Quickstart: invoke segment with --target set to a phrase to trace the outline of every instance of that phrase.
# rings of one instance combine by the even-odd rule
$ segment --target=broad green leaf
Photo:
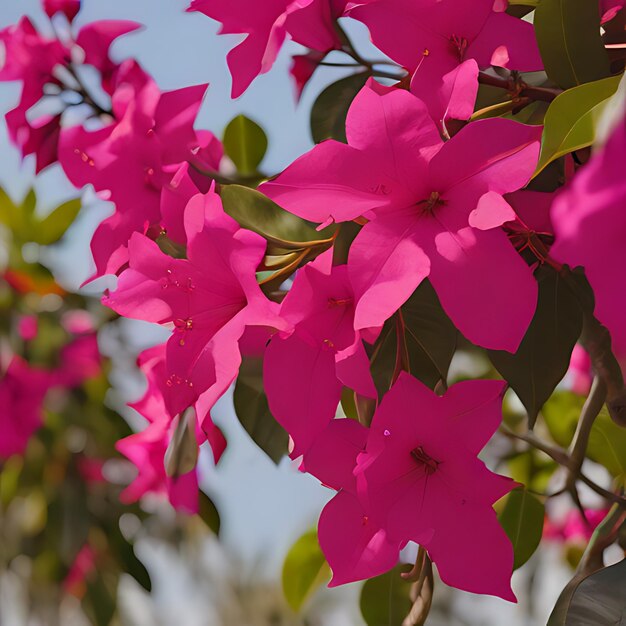
[[[289,605],[297,613],[317,588],[328,581],[331,575],[330,569],[319,546],[316,530],[311,530],[300,537],[290,549],[284,562],[282,574],[282,584],[285,597]]]
[[[568,90],[559,95],[550,105],[545,116],[541,153],[535,176],[540,172],[551,162],[560,157],[593,144],[595,140],[598,122],[611,98],[616,92],[621,77],[616,76],[585,84]]]
[[[505,351],[487,351],[493,364],[519,397],[527,410],[529,421],[529,427],[533,427],[539,412],[567,371],[573,348],[581,333],[583,316],[579,301],[564,280],[552,269],[546,268],[538,274],[539,287],[538,302],[535,314],[517,352],[513,354]]]
[[[617,626],[624,623],[626,616],[626,560],[622,560],[616,564],[602,569],[584,578],[576,577],[567,585],[561,594],[549,619],[547,626]]]
[[[117,523],[114,527],[110,527],[106,529],[110,550],[112,554],[118,561],[121,567],[122,571],[130,575],[148,592],[152,590],[152,582],[149,574],[143,563],[139,560],[135,554],[132,544],[128,542],[119,529],[119,525]]]
[[[33,227],[32,240],[41,245],[46,245],[53,244],[61,238],[77,217],[81,207],[81,199],[73,199],[61,205],[55,209],[47,216]]]
[[[610,75],[609,60],[601,38],[599,2],[587,0],[541,0],[535,11],[534,20],[535,31],[545,69],[549,78],[565,89],[604,78]]]
[[[339,141],[346,142],[345,122],[348,110],[355,96],[364,85],[369,76],[369,72],[363,72],[346,77],[332,84],[323,90],[316,100],[312,108],[310,121],[312,137],[316,144],[327,139],[334,139]]]
[[[432,286],[428,281],[424,281],[404,305],[400,309],[404,323],[406,348],[408,359],[408,372],[433,389],[440,380],[446,381],[449,366],[456,348],[457,330],[445,313]],[[380,396],[389,390],[396,360],[398,323],[395,315],[385,325],[378,340],[373,349],[371,371]]]
[[[604,466],[613,476],[626,479],[626,429],[622,428],[615,424],[604,407],[595,421],[590,434],[587,450],[587,457],[592,460]],[[578,421],[585,399],[571,392],[563,391],[553,395],[543,408],[542,415],[551,436],[558,445],[565,448],[569,446],[575,433]]]
[[[225,211],[243,227],[256,232],[262,235],[293,242],[305,241],[315,241],[324,238],[324,233],[318,232],[305,221],[284,210],[260,192],[243,186],[235,185],[223,186],[221,196]]]
[[[262,359],[244,358],[234,390],[234,404],[236,414],[240,422],[255,443],[277,464],[288,452],[288,435],[272,415],[269,409],[267,398],[264,391],[262,378],[263,366]]]
[[[232,160],[240,174],[244,176],[254,176],[267,150],[268,144],[267,136],[262,128],[256,123],[243,115],[239,115],[232,120],[225,129],[223,142],[226,155]]]
[[[199,490],[199,511],[198,515],[211,531],[218,537],[219,534],[221,523],[219,512],[216,506],[210,498],[203,492]]]
[[[408,571],[412,567],[405,565],[401,565],[380,576],[367,580],[361,589],[360,604],[361,614],[368,626],[402,626],[404,620],[409,613],[413,605],[410,595],[411,587],[410,583],[401,578],[400,573]]]
[[[514,569],[517,569],[527,562],[537,548],[541,540],[543,529],[545,510],[544,504],[524,488],[517,488],[509,493],[503,510],[499,515],[499,521],[511,541],[514,551]]]

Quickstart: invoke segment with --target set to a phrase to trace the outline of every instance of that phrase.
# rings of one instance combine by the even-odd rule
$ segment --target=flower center
[[[455,35],[450,36],[450,42],[452,46],[454,52],[458,57],[459,61],[463,62],[468,45],[468,41],[466,38]]]
[[[434,459],[427,454],[421,445],[411,451],[411,455],[419,464],[423,466],[427,475],[433,475],[437,470],[440,462]]]
[[[445,201],[441,197],[440,193],[436,191],[432,191],[428,199],[423,200],[417,203],[420,208],[421,206],[421,213],[424,215],[433,215],[437,207],[445,204]]]
[[[348,305],[352,303],[352,298],[347,298],[339,299],[331,297],[329,298],[328,299],[328,304],[329,308],[336,308],[336,307]]]

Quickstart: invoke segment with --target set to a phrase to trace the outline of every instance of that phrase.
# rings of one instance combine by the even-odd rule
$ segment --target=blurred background
[[[107,362],[76,384],[66,398],[47,398],[45,428],[31,441],[25,460],[6,463],[0,482],[0,625],[5,626],[104,624],[181,626],[262,625],[361,625],[358,584],[331,590],[321,587],[297,615],[284,600],[280,582],[283,563],[292,543],[316,525],[320,510],[332,494],[285,457],[276,464],[253,443],[234,415],[231,393],[222,398],[213,414],[229,444],[217,468],[205,450],[200,460],[203,491],[210,497],[200,518],[186,518],[158,497],[127,506],[118,502],[125,471],[113,448],[115,440],[141,427],[141,419],[125,405],[140,398],[146,386],[134,363],[138,352],[167,338],[168,331],[125,319],[104,325],[96,340]],[[296,44],[285,45],[272,72],[257,79],[240,99],[232,101],[225,57],[237,37],[216,37],[218,25],[197,13],[185,13],[186,0],[84,0],[76,26],[101,19],[126,19],[141,22],[144,28],[115,42],[112,54],[117,59],[136,57],[164,91],[206,82],[211,84],[196,126],[222,136],[225,125],[240,113],[261,124],[269,136],[269,149],[260,169],[274,174],[312,146],[308,113],[319,92],[345,74],[345,68],[325,68],[314,75],[298,105],[288,69]],[[52,336],[69,308],[87,310],[95,327],[103,326],[107,315],[97,304],[101,291],[115,283],[106,278],[79,288],[94,269],[88,244],[95,228],[113,209],[88,189],[83,193],[80,213],[61,241],[52,245],[36,244],[5,225],[0,244],[0,266],[4,272],[14,262],[36,275],[36,296],[4,284],[2,299],[6,320],[17,310],[23,319],[37,309],[40,335]],[[547,541],[514,576],[513,587],[520,601],[517,607],[496,598],[473,596],[436,583],[434,606],[429,625],[520,626],[543,624],[572,571],[565,558],[563,541]],[[35,177],[34,160],[24,160],[10,143],[3,119],[0,123],[0,185],[18,209],[32,188],[33,219],[42,221],[56,207],[78,195],[57,164]],[[44,30],[47,23],[37,0],[1,1],[0,30],[27,15]],[[14,107],[20,92],[19,83],[0,83],[0,114]],[[451,378],[480,370],[481,365],[458,355],[452,365]],[[350,22],[349,31],[362,51],[371,47],[364,27]],[[37,264],[50,268],[56,285],[72,296],[64,299],[46,281],[53,280]],[[44,336],[43,345],[32,349],[46,354],[52,340]],[[78,336],[82,333],[65,324],[66,332]],[[86,543],[76,542],[78,536],[89,537]],[[13,318],[3,331],[16,326]],[[405,561],[415,557],[408,549]]]

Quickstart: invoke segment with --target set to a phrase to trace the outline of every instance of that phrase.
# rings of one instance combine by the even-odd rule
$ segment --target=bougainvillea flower
[[[294,329],[288,338],[275,337],[266,349],[264,363],[264,386],[272,414],[290,435],[294,442],[292,459],[303,454],[335,415],[344,384],[365,397],[375,398],[377,394],[369,369],[369,361],[359,332],[354,330],[355,299],[345,265],[331,267],[332,249],[299,271],[292,286],[281,307],[280,314]]]
[[[109,55],[110,47],[117,38],[141,28],[140,23],[124,20],[102,20],[86,24],[80,30],[76,38],[76,44],[84,51],[84,59],[83,63],[94,66],[100,72],[103,89],[111,96],[114,92],[116,83],[115,75],[120,65],[112,60]]]
[[[71,565],[67,574],[63,580],[62,587],[64,592],[73,595],[79,599],[83,598],[87,590],[87,581],[90,580],[96,569],[97,563],[97,553],[91,544],[85,543],[79,551]]]
[[[572,182],[554,201],[551,214],[557,238],[550,254],[556,259],[573,267],[582,266],[594,291],[596,303],[595,314],[599,321],[607,327],[611,333],[614,351],[618,357],[626,356],[626,325],[624,325],[623,312],[626,306],[626,282],[623,269],[626,265],[625,249],[623,244],[626,233],[626,221],[624,210],[626,199],[626,181],[623,170],[623,164],[626,159],[626,117],[617,126],[603,148],[577,173]]]
[[[236,377],[241,360],[238,342],[247,326],[267,326],[285,329],[285,324],[278,316],[278,305],[266,299],[256,281],[256,270],[265,254],[265,241],[259,235],[240,228],[236,222],[224,213],[219,196],[212,191],[205,195],[198,194],[188,203],[185,213],[185,226],[187,242],[187,259],[174,259],[164,254],[153,240],[135,232],[129,242],[129,268],[120,275],[117,290],[103,299],[105,304],[123,316],[173,326],[174,330],[167,344],[166,404],[171,415],[177,415],[198,400],[207,411],[215,400],[220,397]]]
[[[43,8],[46,14],[50,17],[52,17],[58,13],[64,14],[68,21],[72,22],[80,10],[81,6],[80,0],[43,0]]]
[[[25,341],[29,341],[35,338],[38,332],[38,318],[34,315],[24,315],[19,318],[17,328],[19,336]]]
[[[586,520],[582,518],[580,511],[576,510],[569,510],[563,518],[554,520],[551,516],[547,515],[544,523],[543,538],[551,540],[556,540],[579,543],[587,543],[591,538],[594,531],[607,515],[609,509],[586,509],[584,512]]]
[[[30,439],[43,423],[43,402],[50,385],[50,377],[48,372],[30,367],[21,357],[14,356],[5,372],[0,379],[0,433],[0,459],[6,459],[15,454],[23,454]]]
[[[397,565],[401,543],[390,541],[385,530],[371,521],[356,495],[356,481],[353,473],[358,455],[364,451],[369,431],[357,422],[349,419],[332,420],[316,439],[305,455],[300,469],[314,475],[325,485],[339,492],[326,506],[321,514],[318,526],[318,535],[321,548],[333,572],[330,587],[373,577],[385,572]]]
[[[45,116],[38,120],[29,121],[26,114],[43,96],[45,84],[59,85],[59,80],[53,76],[54,68],[58,65],[64,63],[70,52],[57,39],[48,39],[41,35],[27,17],[23,17],[18,23],[0,31],[0,42],[4,47],[4,64],[0,70],[0,81],[21,81],[23,85],[20,100],[17,106],[6,114],[6,118],[10,139],[19,148],[23,155],[36,154],[37,173],[56,160],[56,149],[59,131],[59,116]]]
[[[326,55],[322,52],[312,50],[305,54],[292,56],[292,63],[289,70],[291,76],[294,82],[295,88],[296,100],[299,101],[306,85],[313,75],[319,64]]]
[[[453,386],[440,398],[418,380],[403,372],[379,405],[372,422],[365,451],[358,456],[356,470],[357,492],[372,522],[386,529],[390,540],[413,541],[425,546],[443,581],[452,586],[471,592],[495,595],[515,602],[510,583],[513,566],[513,547],[498,521],[492,505],[517,485],[514,481],[489,471],[477,456],[501,423],[501,404],[506,385],[504,381],[483,380],[462,382]]]
[[[349,110],[346,126],[348,146],[329,139],[295,161],[280,176],[260,187],[268,196],[296,215],[315,222],[348,221],[363,216],[369,220],[352,244],[347,265],[356,296],[355,329],[380,327],[408,298],[425,277],[429,277],[447,313],[465,337],[482,346],[515,352],[536,309],[537,285],[527,265],[516,252],[500,225],[516,216],[502,195],[523,188],[532,176],[538,157],[542,129],[499,118],[477,121],[468,125],[444,144],[423,102],[403,90],[389,89],[370,81],[358,94]],[[504,281],[515,285],[515,289],[502,290]]]
[[[354,7],[348,10],[350,16],[367,24],[374,44],[395,61],[412,72],[422,66],[427,76],[443,76],[467,59],[475,59],[481,70],[493,65],[521,71],[535,71],[543,68],[532,24],[494,9],[494,0],[371,0],[352,3]],[[433,68],[426,69],[427,64]]]
[[[239,97],[257,76],[270,70],[278,54],[288,32],[296,42],[324,53],[341,45],[333,25],[333,19],[341,14],[345,8],[346,0],[266,0],[262,3],[255,0],[241,0],[225,3],[220,0],[192,0],[187,11],[198,11],[222,23],[220,34],[246,34],[245,40],[228,53],[228,63],[233,80],[232,89],[232,97]]]
[[[587,396],[591,388],[593,377],[592,364],[590,355],[580,344],[576,344],[572,352],[568,372],[568,377],[570,381],[571,388],[574,393],[584,396]]]
[[[116,204],[116,213],[99,226],[92,241],[92,250],[97,270],[95,277],[114,272],[127,261],[126,245],[133,232],[146,232],[148,225],[160,223],[161,190],[171,177],[166,167],[180,164],[190,158],[197,142],[193,124],[206,90],[206,85],[195,86],[162,94],[154,81],[133,62],[127,62],[119,70],[117,87],[112,100],[116,122],[97,131],[89,131],[80,126],[63,130],[59,146],[59,159],[69,180],[78,188],[91,183],[98,192],[108,191],[110,200]]]

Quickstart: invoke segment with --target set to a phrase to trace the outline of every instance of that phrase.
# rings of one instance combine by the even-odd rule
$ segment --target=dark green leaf
[[[282,574],[282,582],[284,595],[289,605],[294,611],[298,612],[305,602],[317,588],[330,579],[330,569],[319,546],[316,530],[311,530],[299,538],[290,549],[284,562]]]
[[[499,520],[513,546],[514,552],[514,569],[518,568],[528,561],[539,545],[542,536],[545,510],[544,504],[524,488],[516,488],[508,495],[505,506],[499,516]]]
[[[243,115],[239,115],[232,120],[225,129],[223,142],[226,155],[232,160],[240,174],[244,176],[254,176],[267,150],[268,144],[267,136],[261,127],[253,121]]]
[[[61,205],[55,209],[35,226],[32,235],[32,240],[41,245],[48,245],[54,243],[60,239],[75,220],[81,208],[81,199],[73,199]]]
[[[599,3],[592,0],[541,0],[535,11],[534,22],[536,35],[546,72],[552,80],[565,89],[610,76],[608,57],[601,38]]]
[[[362,589],[360,599],[360,609],[367,626],[402,626],[404,620],[411,610],[413,603],[410,597],[411,584],[401,578],[400,573],[408,571],[412,567],[405,565],[400,565],[387,573],[366,581]]]
[[[446,381],[449,366],[456,348],[457,330],[442,309],[435,291],[429,281],[424,281],[404,305],[400,309],[404,323],[406,348],[408,359],[408,371],[431,388],[435,387],[440,380]],[[380,396],[389,390],[397,353],[397,334],[398,324],[395,316],[386,323],[374,348],[371,371]]]
[[[245,358],[242,363],[234,392],[234,401],[235,411],[240,422],[246,431],[257,445],[277,464],[288,451],[288,435],[272,415],[269,409],[267,398],[264,391],[262,378],[263,366],[261,359]]]
[[[368,71],[348,76],[332,84],[322,91],[313,105],[311,113],[311,131],[314,142],[318,143],[331,138],[339,141],[346,142],[345,122],[348,110],[355,96],[364,85],[369,76]]]
[[[292,214],[287,212],[258,191],[240,185],[230,185],[222,187],[221,196],[225,211],[243,227],[263,235],[294,242],[303,241],[314,241],[324,238],[323,233],[318,232],[303,220]]]
[[[533,427],[539,412],[567,371],[573,348],[581,333],[583,313],[578,299],[558,273],[548,268],[538,273],[539,289],[537,309],[525,336],[517,352],[513,354],[503,351],[487,351],[493,364],[514,390],[526,408],[529,419],[529,427]]]
[[[619,84],[620,77],[611,77],[569,89],[558,96],[549,106],[545,116],[541,153],[535,176],[545,168],[549,163],[562,156],[593,144],[595,140],[598,122],[611,97],[615,94]]]
[[[219,534],[221,523],[219,512],[212,500],[203,492],[199,490],[199,516],[211,531],[212,530],[216,536]]]
[[[113,590],[110,589],[111,583],[107,584],[102,574],[98,572],[95,578],[87,583],[87,591],[82,601],[82,605],[90,619],[91,623],[97,626],[109,626],[112,622],[115,616],[116,610],[116,600],[114,596],[116,585]]]
[[[152,585],[150,575],[145,567],[135,554],[132,544],[127,541],[120,531],[119,527],[115,528],[108,527],[107,534],[111,551],[118,561],[122,570],[131,576],[147,591],[151,591]]]
[[[616,564],[598,571],[584,578],[576,577],[567,585],[561,594],[549,619],[547,626],[617,626],[624,623],[626,616],[626,559]]]

